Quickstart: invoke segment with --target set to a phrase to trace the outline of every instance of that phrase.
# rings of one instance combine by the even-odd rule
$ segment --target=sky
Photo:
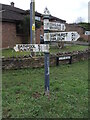
[[[48,8],[51,14],[52,15],[61,19],[66,20],[67,23],[73,23],[77,21],[78,19],[79,21],[79,17],[80,19],[81,17],[84,22],[88,22],[88,3],[90,0],[35,0],[35,11],[42,13],[43,13],[43,12],[46,6]],[[30,4],[31,0],[0,0],[0,3],[5,4],[11,5],[9,4],[12,2],[16,3],[15,4],[15,7],[17,7],[25,10],[30,9]]]

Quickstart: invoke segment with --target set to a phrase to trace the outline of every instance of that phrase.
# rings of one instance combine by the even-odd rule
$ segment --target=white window
[[[90,35],[90,31],[85,31],[85,35]]]
[[[42,19],[40,17],[36,16],[35,15],[35,20],[41,21],[40,20]]]

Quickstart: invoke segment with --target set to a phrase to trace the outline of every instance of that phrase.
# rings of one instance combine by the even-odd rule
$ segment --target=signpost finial
[[[47,7],[44,9],[44,14],[46,15],[50,15],[50,12]]]

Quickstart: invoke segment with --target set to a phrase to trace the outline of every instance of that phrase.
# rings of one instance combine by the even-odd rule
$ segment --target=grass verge
[[[13,70],[3,71],[2,78],[2,100],[3,106],[2,104],[3,114],[3,118],[87,118],[88,116],[88,61],[80,61],[80,62],[72,64],[73,65],[63,65],[56,67],[51,67],[50,70],[50,99],[43,95],[44,91],[44,68],[34,69],[27,69]]]

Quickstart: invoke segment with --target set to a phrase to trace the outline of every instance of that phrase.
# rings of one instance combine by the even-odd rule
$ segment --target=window
[[[35,20],[41,21],[40,20],[42,19],[40,17],[36,16],[35,15]]]
[[[22,34],[23,32],[22,23],[17,23],[16,26],[16,34]]]

